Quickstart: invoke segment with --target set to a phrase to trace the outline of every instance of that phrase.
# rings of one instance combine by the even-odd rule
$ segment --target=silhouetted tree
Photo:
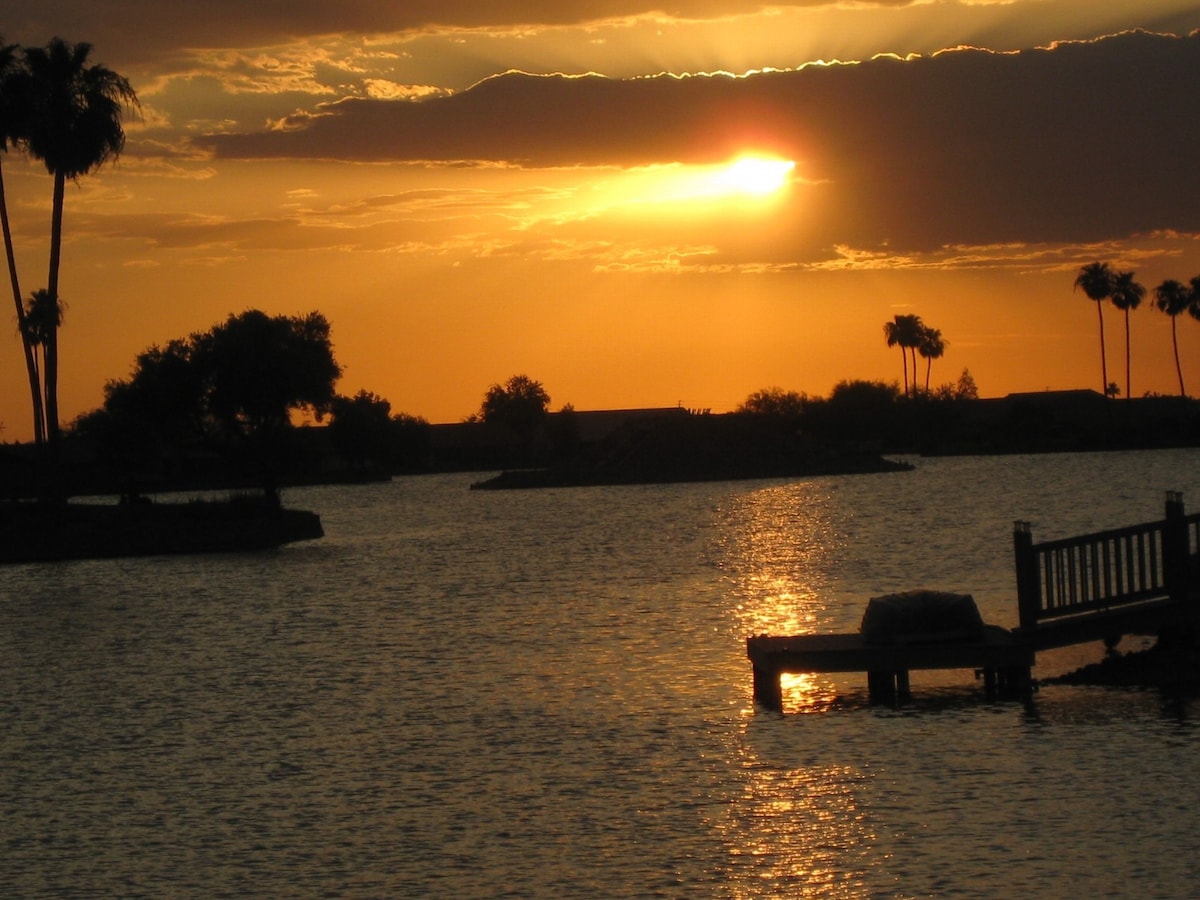
[[[103,66],[87,64],[92,45],[86,43],[70,44],[56,37],[43,48],[25,48],[23,68],[10,82],[19,111],[16,117],[19,143],[34,157],[41,160],[53,178],[53,193],[48,280],[46,290],[54,303],[58,303],[65,182],[88,173],[122,152],[126,138],[121,122],[123,109],[138,105],[137,96],[128,80]],[[41,375],[47,441],[50,447],[50,477],[56,480],[59,431],[57,387],[58,375],[57,327],[48,334],[44,350],[44,366]]]
[[[205,334],[193,337],[193,359],[205,376],[208,387],[207,406],[211,416],[232,433],[247,437],[271,433],[289,424],[292,411],[309,410],[319,419],[329,410],[335,396],[334,384],[342,373],[333,356],[329,323],[321,313],[313,312],[301,317],[269,316],[259,310],[251,310],[232,316]]]
[[[387,463],[392,455],[392,440],[393,430],[390,401],[365,390],[360,390],[354,397],[336,396],[331,404],[331,418],[328,431],[334,450],[354,468],[365,469],[371,462],[377,465]]]
[[[737,408],[736,412],[767,416],[782,419],[798,419],[802,417],[809,402],[807,395],[793,391],[786,391],[778,387],[772,387],[753,392]]]
[[[207,407],[207,380],[203,371],[193,360],[194,345],[190,341],[177,339],[163,347],[153,346],[137,355],[133,372],[128,380],[110,381],[105,387],[105,409],[132,434],[156,444],[187,445],[202,442],[211,435]]]
[[[64,306],[62,302],[55,303],[49,292],[43,289],[36,291],[27,299],[21,324],[23,341],[34,351],[34,374],[44,371],[47,348],[52,334],[62,323]]]
[[[917,376],[916,363],[916,349],[920,343],[921,333],[924,327],[919,315],[895,315],[892,322],[884,324],[885,339],[888,347],[900,346],[904,368],[904,393],[906,397],[910,395],[909,368],[909,357],[910,351],[912,356],[912,387],[916,387]]]
[[[164,347],[153,346],[138,355],[131,375],[126,379],[109,381],[104,388],[104,402],[102,407],[79,416],[70,426],[71,435],[90,439],[98,454],[131,473],[156,468],[176,450],[203,446],[211,436],[205,409],[205,385],[202,375],[191,359],[191,344],[184,340],[174,340]]]
[[[328,321],[317,312],[295,317],[269,316],[258,310],[231,316],[213,329],[140,353],[130,378],[106,384],[103,415],[89,414],[76,421],[76,429],[101,437],[127,436],[118,442],[125,457],[145,459],[165,447],[202,443],[213,449],[231,450],[236,445],[252,454],[268,492],[272,490],[280,454],[292,430],[291,413],[306,409],[320,419],[334,404],[334,384],[341,373],[333,355]]]
[[[527,444],[531,442],[537,430],[544,422],[548,412],[550,397],[541,384],[525,375],[517,375],[510,378],[504,385],[494,384],[487,390],[479,414],[483,422],[505,425],[510,428]]]
[[[393,414],[391,421],[392,449],[391,463],[396,467],[404,469],[415,469],[427,466],[430,458],[431,431],[429,423],[424,417],[403,413]]]
[[[939,329],[928,327],[922,327],[917,349],[921,356],[927,360],[927,367],[925,385],[925,391],[928,395],[932,360],[941,358],[948,343],[943,337]]]
[[[21,341],[32,405],[34,439],[39,451],[45,438],[45,424],[40,382],[34,349],[28,339],[24,305],[21,292],[7,207],[2,167],[0,170],[0,230],[3,234],[7,266],[15,310],[18,333]],[[0,37],[0,165],[10,145],[17,146],[21,141],[20,108],[17,98],[24,69],[17,45],[5,45]]]
[[[897,435],[900,424],[898,400],[900,396],[899,388],[895,383],[889,384],[877,381],[850,380],[838,382],[825,403],[811,405],[804,420],[820,433],[836,439],[858,441],[891,439]]]
[[[1096,302],[1099,320],[1102,373],[1102,392],[1107,397],[1109,383],[1107,371],[1103,315],[1103,301],[1111,297],[1114,283],[1114,274],[1108,263],[1096,262],[1082,266],[1074,282],[1074,288],[1082,288],[1087,297]]]
[[[1179,315],[1185,311],[1191,312],[1195,305],[1194,300],[1195,292],[1177,280],[1165,280],[1154,289],[1155,307],[1171,317],[1171,328],[1174,356],[1181,397],[1186,397],[1178,347],[1176,322]]]
[[[548,416],[546,425],[552,454],[555,459],[561,461],[569,460],[579,452],[581,445],[579,422],[574,406],[568,403],[563,405],[556,413]]]
[[[954,399],[975,400],[979,399],[979,393],[975,380],[967,368],[964,368],[955,386]]]
[[[1124,312],[1125,330],[1126,381],[1125,392],[1127,398],[1131,398],[1131,341],[1129,312],[1139,307],[1146,292],[1145,287],[1134,280],[1134,271],[1123,271],[1115,274],[1113,278],[1111,297],[1112,304]]]

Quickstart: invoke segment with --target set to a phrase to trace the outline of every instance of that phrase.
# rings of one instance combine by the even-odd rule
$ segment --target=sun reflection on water
[[[721,531],[720,562],[726,581],[737,630],[746,636],[758,634],[802,634],[833,630],[830,604],[844,541],[835,520],[830,483],[818,480],[767,486],[730,497],[719,518]],[[835,683],[828,677],[817,675],[785,675],[780,679],[785,708],[791,711],[814,711],[828,708],[836,699]]]
[[[778,767],[748,750],[742,766],[747,777],[742,795],[720,826],[729,854],[729,897],[742,898],[770,896],[825,897],[861,896],[866,885],[868,860],[876,850],[877,841],[860,795],[869,788],[867,774],[851,766],[825,765]]]
[[[834,705],[838,698],[838,694],[835,683],[827,676],[812,674],[793,674],[785,673],[780,675],[780,684],[783,700],[783,708],[794,714],[798,713],[826,711]]]
[[[723,517],[726,533],[722,565],[732,585],[732,595],[737,598],[737,618],[746,634],[790,634],[818,631],[825,614],[831,554],[838,549],[841,540],[831,522],[829,488],[817,480],[769,487],[733,498]]]

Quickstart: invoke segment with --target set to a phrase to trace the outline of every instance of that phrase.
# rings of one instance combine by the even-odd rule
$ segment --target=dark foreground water
[[[1185,897],[1200,883],[1200,737],[1196,707],[1144,692],[1047,685],[1030,704],[985,704],[971,672],[913,673],[914,703],[898,710],[867,705],[864,676],[794,678],[785,683],[786,716],[754,710],[743,638],[753,632],[854,630],[870,595],[918,587],[972,592],[989,622],[1015,624],[1010,523],[1029,518],[1038,540],[1159,518],[1168,488],[1200,509],[1200,452],[921,460],[914,472],[811,480],[492,493],[467,491],[471,476],[406,479],[382,486],[293,490],[285,501],[323,514],[327,538],[265,554],[17,566],[0,569],[0,897]],[[1038,659],[1042,677],[1100,657],[1095,645]]]

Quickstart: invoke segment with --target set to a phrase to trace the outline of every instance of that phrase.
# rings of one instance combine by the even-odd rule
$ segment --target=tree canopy
[[[320,418],[331,409],[335,396],[334,385],[341,372],[333,354],[328,321],[317,311],[303,316],[270,316],[258,310],[248,310],[208,330],[139,353],[130,378],[107,383],[103,410],[82,418],[82,430],[94,430],[106,424],[143,442],[151,438],[157,443],[219,442],[230,438],[253,441],[289,427],[292,412],[306,410]]]
[[[794,391],[789,391],[776,386],[753,392],[737,408],[737,412],[787,419],[795,419],[801,417],[810,401],[806,394]]]
[[[317,311],[298,317],[270,316],[256,309],[229,316],[225,323],[191,339],[193,361],[205,378],[207,410],[217,423],[239,435],[279,428],[287,424],[293,410],[309,410],[319,418],[328,412],[335,396],[334,384],[342,373],[333,356],[329,322]]]
[[[328,431],[333,450],[354,469],[362,471],[379,465],[390,471],[396,468],[417,468],[425,462],[429,451],[429,426],[425,419],[401,413],[392,415],[390,401],[369,391],[361,390],[352,397],[338,396],[333,400]]]
[[[524,440],[530,440],[537,428],[546,418],[550,403],[550,397],[541,383],[522,374],[513,376],[503,385],[493,384],[486,392],[480,410],[480,417],[484,422],[501,424],[510,427]]]

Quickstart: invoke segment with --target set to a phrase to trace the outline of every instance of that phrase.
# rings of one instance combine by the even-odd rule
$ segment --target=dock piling
[[[755,702],[769,711],[782,712],[782,692],[780,680],[780,673],[777,669],[761,666],[756,663],[753,667],[753,695]]]

